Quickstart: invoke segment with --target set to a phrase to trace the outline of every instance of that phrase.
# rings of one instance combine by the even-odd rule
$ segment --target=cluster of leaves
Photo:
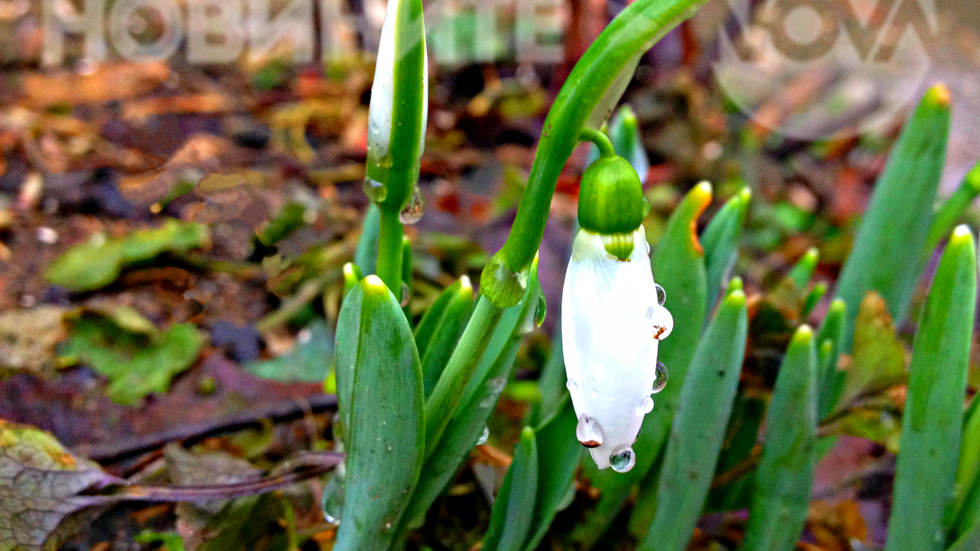
[[[934,210],[948,134],[950,100],[944,86],[935,86],[925,95],[907,124],[876,187],[824,320],[816,330],[798,320],[807,318],[829,290],[823,283],[807,288],[819,257],[810,250],[768,299],[748,301],[740,278],[728,279],[737,260],[740,235],[751,206],[748,189],[733,195],[698,236],[698,220],[713,198],[710,184],[699,184],[686,195],[665,226],[652,261],[656,279],[674,296],[675,329],[659,350],[672,378],[634,444],[638,462],[628,474],[597,470],[586,460],[581,468],[601,498],[572,536],[582,548],[595,545],[634,494],[637,498],[628,523],[642,550],[684,550],[707,504],[717,510],[750,509],[741,549],[794,549],[806,522],[816,463],[838,434],[872,435],[900,453],[887,550],[972,549],[980,531],[976,515],[980,483],[974,463],[980,423],[969,410],[964,426],[963,406],[976,295],[976,251],[971,231],[954,223],[977,191],[970,176],[951,200]],[[413,331],[387,279],[360,275],[370,260],[347,268],[348,289],[338,325],[337,385],[343,445],[347,453],[346,502],[337,540],[338,549],[399,549],[477,441],[503,386],[511,376],[516,345],[542,312],[534,264],[525,271],[529,246],[540,240],[541,224],[531,222],[547,210],[548,185],[567,158],[583,126],[602,124],[635,68],[635,39],[645,46],[694,3],[681,1],[654,10],[651,2],[638,2],[612,23],[583,58],[551,110],[511,240],[487,267],[475,309],[468,279],[449,288]],[[537,422],[521,432],[510,468],[493,506],[484,549],[536,549],[556,513],[569,503],[581,451],[571,438],[575,417],[564,396],[560,361],[552,361],[539,382],[542,402],[528,418]],[[738,392],[751,318],[753,324],[773,320],[789,336],[769,403],[733,425],[732,409],[746,400]],[[910,362],[902,437],[866,419],[869,411],[881,410],[883,393],[905,381],[905,349],[895,336],[893,320],[905,320],[930,254],[951,232],[921,313]],[[369,215],[360,251],[382,250]],[[650,23],[650,36],[625,38],[630,23]],[[635,158],[635,140],[616,139],[620,155]],[[623,70],[618,76],[594,68],[604,62]],[[850,369],[837,369],[842,357],[851,358]],[[761,448],[754,446],[764,425]]]

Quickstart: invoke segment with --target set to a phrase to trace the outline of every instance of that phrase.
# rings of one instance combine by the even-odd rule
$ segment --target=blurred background
[[[321,398],[342,286],[340,267],[352,258],[368,201],[362,192],[370,89],[384,0],[0,0],[0,418],[49,430],[68,447],[122,476],[143,472],[155,461],[196,461],[149,444],[176,434],[214,451],[262,462],[302,447],[329,448],[330,404]],[[653,244],[683,192],[703,179],[715,183],[711,212],[746,185],[754,197],[736,271],[745,278],[750,301],[766,298],[792,264],[813,246],[821,251],[817,281],[834,281],[874,182],[910,109],[929,86],[945,81],[953,100],[953,122],[941,195],[954,190],[980,153],[980,13],[966,0],[711,0],[693,19],[669,33],[642,59],[623,101],[634,109],[641,128],[645,190],[653,208],[644,225]],[[419,316],[453,280],[467,273],[474,279],[509,231],[548,108],[577,59],[627,2],[614,0],[433,0],[425,4],[430,66],[430,110],[420,188],[427,209],[408,233],[413,241],[415,278],[407,310]],[[540,277],[550,310],[543,328],[530,335],[518,359],[518,380],[504,394],[487,444],[474,451],[473,464],[489,466],[497,481],[465,468],[430,530],[446,549],[467,549],[482,536],[490,510],[486,500],[507,464],[532,383],[548,357],[572,235],[579,178],[589,154],[582,146],[560,177],[541,253]],[[820,464],[810,522],[814,549],[858,549],[883,544],[897,436],[895,419],[881,419],[854,428]],[[153,549],[159,543],[134,543],[134,534],[169,530],[184,516],[172,507],[121,506],[99,516],[63,549]],[[741,394],[769,389],[789,329],[757,323]],[[330,548],[315,495],[296,521],[308,534],[304,549]],[[555,529],[568,531],[593,498],[583,481],[574,506],[559,517]],[[223,421],[247,411],[254,416],[234,437],[211,438]],[[631,549],[623,533],[603,543],[608,549]],[[821,320],[826,303],[810,313]]]

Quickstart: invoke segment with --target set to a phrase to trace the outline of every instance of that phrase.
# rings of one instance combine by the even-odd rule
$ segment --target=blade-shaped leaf
[[[425,393],[427,398],[431,393],[443,371],[470,317],[473,307],[473,289],[468,277],[464,276],[445,290],[423,317],[415,331],[416,342],[422,362]]]
[[[541,290],[537,277],[537,263],[532,266],[525,296],[518,305],[504,310],[474,371],[466,384],[457,406],[454,410],[443,413],[448,419],[439,439],[426,445],[429,451],[416,489],[403,522],[402,531],[420,519],[451,480],[479,439],[494,408],[500,393],[512,375],[517,352],[524,335],[534,328]],[[480,302],[487,300],[481,296]]]
[[[731,278],[731,273],[738,256],[737,246],[748,210],[751,193],[748,188],[743,188],[741,192],[730,198],[712,219],[701,236],[701,242],[704,250],[707,284],[707,316],[713,310],[723,284]]]
[[[583,448],[574,436],[577,420],[570,399],[566,396],[557,412],[535,431],[538,453],[538,485],[534,511],[527,541],[524,546],[524,551],[534,551],[546,534],[555,515],[567,505],[574,490],[575,472],[581,457]]]
[[[711,186],[706,182],[697,185],[688,193],[669,219],[663,235],[658,243],[652,260],[655,280],[665,289],[667,296],[666,306],[674,316],[674,328],[670,336],[660,343],[659,357],[668,369],[669,383],[657,396],[655,411],[647,417],[633,446],[636,456],[636,463],[630,472],[618,473],[611,470],[598,471],[588,460],[582,463],[594,487],[601,492],[600,501],[583,524],[576,529],[574,537],[585,549],[593,546],[622,508],[634,487],[644,480],[667,438],[692,357],[700,339],[706,310],[706,275],[703,250],[695,232],[697,220],[712,198]]]
[[[894,499],[885,551],[926,551],[944,549],[944,513],[952,498],[962,433],[962,407],[965,391],[976,300],[977,260],[973,236],[965,226],[960,226],[953,234],[943,254],[922,313],[913,348],[906,404],[896,471]],[[971,526],[976,523],[967,521],[964,526]]]
[[[778,375],[767,415],[767,428],[761,457],[755,476],[755,485],[748,526],[742,547],[743,551],[774,550],[794,550],[804,525],[809,507],[816,457],[814,448],[817,437],[817,397],[816,380],[817,362],[812,330],[806,325],[799,328],[791,341]]]
[[[657,511],[649,532],[638,549],[648,551],[682,551],[689,541],[706,499],[726,431],[745,353],[748,324],[745,297],[743,291],[734,291],[725,298],[697,348],[681,393],[658,485]]]
[[[933,208],[945,161],[945,154],[950,122],[950,100],[948,90],[941,84],[931,88],[922,99],[906,125],[882,172],[856,235],[852,249],[838,282],[837,296],[845,300],[848,310],[843,352],[850,351],[852,330],[857,313],[857,307],[868,291],[876,291],[884,298],[894,319],[901,322],[905,317],[914,288],[921,275],[920,259],[934,215]]]
[[[344,515],[334,548],[340,550],[387,550],[419,476],[424,452],[423,384],[420,363],[410,328],[399,303],[378,277],[368,276],[356,285],[344,302],[338,321],[336,354],[337,366],[338,406],[347,453]]]
[[[818,373],[819,399],[818,414],[821,419],[825,418],[833,409],[843,389],[844,374],[839,372],[837,366],[842,344],[847,307],[842,299],[835,299],[831,304],[825,317],[815,337],[815,343],[818,349]]]
[[[482,548],[488,551],[507,551],[520,549],[528,535],[534,511],[538,484],[538,450],[534,432],[530,427],[525,427],[517,444],[516,451],[504,481],[494,502],[488,530]]]
[[[370,275],[376,273],[377,263],[379,231],[380,231],[380,210],[375,203],[371,203],[365,215],[362,226],[362,232],[357,244],[354,256],[354,263],[364,275]]]

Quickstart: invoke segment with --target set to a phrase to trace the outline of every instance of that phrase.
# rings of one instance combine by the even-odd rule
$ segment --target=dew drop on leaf
[[[405,225],[413,225],[419,222],[425,211],[425,205],[424,198],[417,184],[413,189],[411,197],[407,205],[402,210],[399,215],[400,222]]]
[[[377,203],[383,202],[387,195],[387,189],[384,184],[369,177],[363,181],[363,189],[365,194],[372,202]]]

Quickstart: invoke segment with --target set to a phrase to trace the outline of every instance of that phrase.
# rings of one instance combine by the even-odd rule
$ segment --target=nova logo
[[[720,58],[714,68],[715,77],[731,101],[763,128],[801,139],[820,139],[836,133],[862,134],[888,123],[916,98],[930,65],[925,43],[937,33],[935,0],[765,0],[753,8],[747,0],[729,0],[734,25],[720,34]]]

